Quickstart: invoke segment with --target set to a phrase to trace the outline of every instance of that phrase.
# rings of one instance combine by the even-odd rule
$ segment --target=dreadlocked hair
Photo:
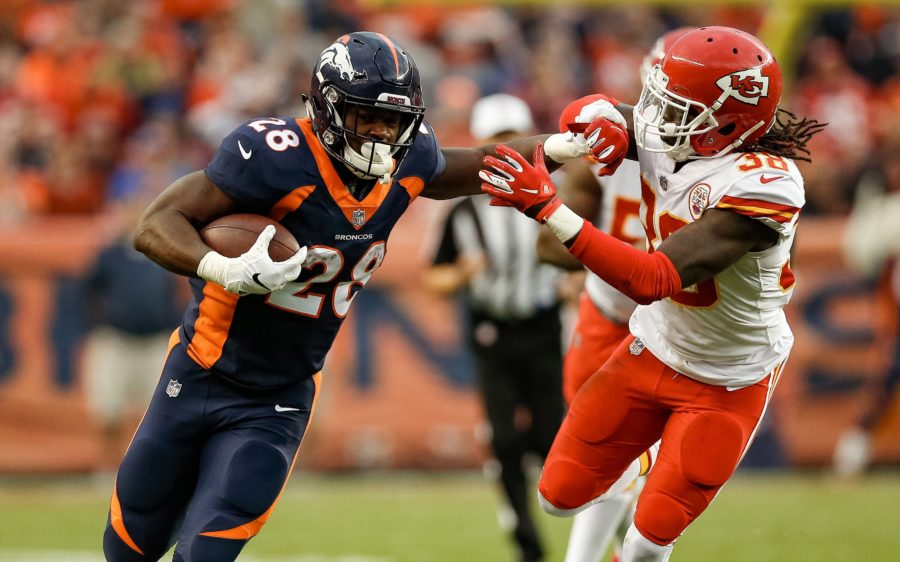
[[[762,152],[795,160],[811,162],[810,151],[806,146],[812,137],[823,130],[828,123],[821,123],[813,119],[805,118],[798,118],[795,114],[783,109],[777,109],[775,122],[769,131],[753,143],[739,148],[738,152]]]

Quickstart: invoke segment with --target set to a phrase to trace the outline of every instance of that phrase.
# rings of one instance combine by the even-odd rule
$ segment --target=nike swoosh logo
[[[239,139],[237,143],[239,148],[239,149],[244,159],[250,159],[250,158],[252,154],[252,150],[246,150],[242,145]]]
[[[259,280],[259,277],[260,273],[254,273],[252,276],[252,280],[260,286],[267,290],[271,291],[272,290]]]
[[[761,174],[760,178],[760,182],[763,184],[767,184],[784,178],[786,176],[777,176],[769,177]]]
[[[282,412],[299,411],[299,408],[288,407],[284,407],[279,405],[275,405],[275,411],[278,412]]]
[[[538,194],[538,190],[534,190],[525,188],[521,188],[521,191],[532,194]]]

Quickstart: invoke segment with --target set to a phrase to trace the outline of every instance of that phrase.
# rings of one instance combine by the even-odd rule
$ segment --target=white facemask
[[[392,157],[390,146],[382,143],[364,142],[358,152],[351,147],[348,142],[344,147],[343,155],[346,160],[352,164],[350,168],[355,175],[362,178],[370,178],[381,177],[383,182],[387,182],[394,167],[394,161]]]

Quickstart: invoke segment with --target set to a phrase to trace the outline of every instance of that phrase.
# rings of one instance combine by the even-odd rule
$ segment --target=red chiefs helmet
[[[739,30],[726,27],[703,27],[689,32],[673,43],[660,62],[646,77],[640,100],[634,110],[635,140],[646,151],[668,153],[674,160],[719,157],[744,144],[751,143],[766,133],[774,123],[782,88],[781,71],[772,53],[758,38]]]

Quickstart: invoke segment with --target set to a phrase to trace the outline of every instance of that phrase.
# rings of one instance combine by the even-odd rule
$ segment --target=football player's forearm
[[[672,296],[682,290],[682,282],[677,269],[669,257],[660,251],[650,254],[641,251],[601,231],[586,221],[581,230],[569,247],[569,251],[589,269],[618,290],[639,304],[646,304]]]
[[[535,136],[519,138],[508,141],[502,143],[529,159],[534,152],[538,143],[544,144],[551,135],[547,134]],[[563,165],[546,155],[544,161],[549,172],[553,172]],[[486,154],[495,154],[496,150],[496,145],[488,145],[482,148],[487,150]]]
[[[468,148],[458,148],[452,147],[442,149],[446,164],[444,172],[425,187],[421,195],[431,199],[447,199],[481,194],[481,181],[477,174],[483,165],[483,160],[485,156],[494,154],[496,143]],[[537,143],[544,142],[549,135],[540,136],[519,138],[505,143],[522,154],[531,155]],[[548,168],[552,171],[561,165],[547,158]]]
[[[196,277],[200,260],[212,249],[202,242],[196,229],[185,217],[176,211],[166,211],[142,218],[136,230],[133,247],[167,270],[183,275]]]
[[[567,249],[553,234],[550,230],[542,229],[537,241],[536,250],[539,261],[572,271],[582,270],[584,267],[582,263],[569,253]]]
[[[480,194],[480,181],[477,174],[483,157],[478,149],[470,148],[446,148],[441,150],[445,160],[445,167],[443,172],[437,177],[426,185],[421,194],[424,197],[437,200]]]
[[[684,287],[678,270],[670,258],[662,252],[645,253],[601,231],[563,205],[552,214],[546,224],[567,247],[572,255],[603,280],[639,304],[646,304],[672,296]]]

